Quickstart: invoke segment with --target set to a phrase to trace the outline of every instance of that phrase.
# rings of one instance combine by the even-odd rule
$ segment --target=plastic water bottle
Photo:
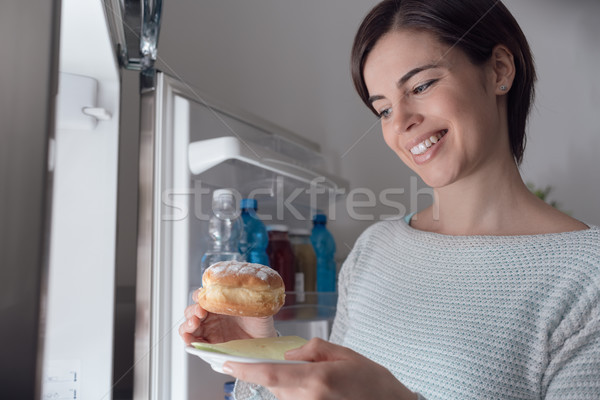
[[[230,260],[243,261],[243,258],[238,249],[240,237],[243,231],[243,224],[236,206],[234,193],[229,189],[221,189],[213,191],[213,198],[212,202],[213,214],[209,222],[208,234],[213,247],[207,251],[202,258],[201,263],[201,273],[203,274],[206,269],[213,264],[219,261],[226,261]]]
[[[261,264],[269,266],[269,258],[266,252],[269,243],[269,239],[266,227],[256,214],[257,206],[257,201],[254,199],[242,199],[241,204],[242,213],[241,216],[244,227],[244,233],[241,238],[239,248],[240,252],[248,262]]]
[[[317,292],[336,292],[336,264],[334,258],[336,247],[334,239],[330,232],[326,229],[327,217],[323,214],[316,214],[313,218],[313,227],[310,239],[316,254],[317,260],[317,282],[316,286]]]

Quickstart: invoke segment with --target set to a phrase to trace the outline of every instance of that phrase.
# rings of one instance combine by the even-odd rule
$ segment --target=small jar
[[[316,291],[316,266],[317,262],[315,252],[310,240],[311,231],[307,229],[294,229],[289,232],[290,240],[295,258],[295,270],[297,277],[296,291],[299,292],[301,291],[312,292]],[[298,281],[302,278],[302,284],[299,288]]]

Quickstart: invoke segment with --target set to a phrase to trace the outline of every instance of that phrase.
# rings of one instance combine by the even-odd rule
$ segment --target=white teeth
[[[427,148],[424,143],[424,142],[421,143],[415,146],[410,150],[412,154],[417,155],[423,154],[427,149]]]
[[[410,149],[411,153],[415,155],[419,155],[425,153],[427,149],[431,147],[439,141],[447,132],[446,129],[434,135],[431,136],[427,139]]]

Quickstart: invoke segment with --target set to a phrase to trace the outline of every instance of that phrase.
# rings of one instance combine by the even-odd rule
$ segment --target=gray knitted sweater
[[[340,272],[338,308],[331,337],[331,341],[348,347],[385,366],[405,385],[429,399],[600,399],[600,228],[594,226],[587,230],[567,233],[521,236],[450,236],[415,230],[403,221],[385,221],[373,225],[360,236]],[[264,389],[238,383],[236,399],[266,398]]]

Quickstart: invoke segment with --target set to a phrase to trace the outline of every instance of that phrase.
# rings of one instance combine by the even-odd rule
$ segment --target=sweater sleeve
[[[245,382],[240,380],[236,380],[234,391],[234,396],[235,400],[278,400],[269,390],[262,386]]]
[[[542,390],[545,392],[544,400],[564,399],[569,400],[596,399],[600,398],[600,305],[597,300],[578,322],[568,323],[568,335],[558,335],[560,343],[550,355],[550,361],[544,375]]]

